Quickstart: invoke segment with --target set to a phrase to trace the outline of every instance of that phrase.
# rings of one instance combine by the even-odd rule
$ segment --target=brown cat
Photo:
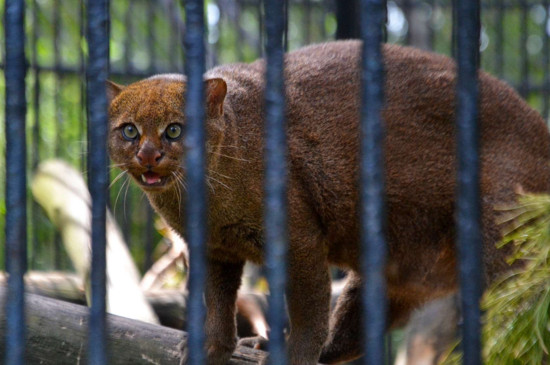
[[[346,41],[310,46],[286,55],[286,78],[289,161],[289,278],[287,298],[291,329],[288,340],[290,363],[296,365],[339,362],[360,356],[360,302],[358,193],[360,74],[360,42]],[[413,310],[429,300],[457,291],[454,218],[455,194],[455,64],[450,58],[399,46],[385,45],[386,99],[383,115],[386,125],[385,157],[388,218],[387,233],[389,256],[387,275],[390,327],[403,324]],[[235,323],[235,300],[244,261],[263,262],[262,207],[264,102],[263,97],[265,62],[260,60],[251,64],[236,64],[217,67],[205,74],[207,91],[208,179],[210,186],[208,255],[206,345],[209,364],[225,364],[236,344]],[[185,237],[182,198],[185,182],[183,131],[185,127],[183,94],[186,80],[181,75],[158,75],[124,87],[109,83],[111,129],[109,143],[111,158],[130,174],[145,192],[158,213],[181,235]],[[481,161],[481,180],[485,277],[488,282],[508,267],[504,259],[508,251],[494,248],[501,234],[495,222],[494,204],[513,201],[517,186],[529,192],[550,191],[549,136],[543,120],[507,85],[480,71]],[[336,265],[350,271],[347,286],[329,322],[330,281],[328,265]]]

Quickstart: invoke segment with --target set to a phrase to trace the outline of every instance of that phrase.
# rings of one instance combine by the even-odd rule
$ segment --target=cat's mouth
[[[168,176],[163,176],[158,173],[152,171],[148,171],[142,174],[141,173],[139,180],[143,186],[148,187],[160,187],[165,186],[168,180]]]

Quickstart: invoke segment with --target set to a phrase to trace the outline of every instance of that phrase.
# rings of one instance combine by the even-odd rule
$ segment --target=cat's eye
[[[181,125],[174,123],[175,124],[171,124],[166,128],[165,133],[167,138],[171,140],[175,140],[179,138],[180,137],[182,133],[182,129]]]
[[[128,124],[124,126],[122,130],[123,137],[128,140],[132,140],[136,139],[139,133],[135,125],[131,124]]]

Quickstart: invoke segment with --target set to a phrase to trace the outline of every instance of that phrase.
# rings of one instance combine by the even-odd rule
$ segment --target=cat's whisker
[[[128,191],[129,189],[130,184],[129,182],[126,186],[126,188],[124,196],[124,215],[126,219],[127,216],[126,207],[126,203]]]
[[[232,180],[235,179],[231,177],[220,173],[212,169],[208,169],[208,170],[210,173],[214,173],[221,177]]]
[[[182,181],[183,182],[179,185],[178,186],[180,200],[179,203],[180,208],[184,202],[184,194],[186,191],[186,187],[184,186],[184,182]],[[178,212],[178,217],[181,217],[181,209],[179,209]]]
[[[178,201],[178,205],[181,205],[182,200],[181,199],[181,193],[179,184],[179,180],[176,172],[174,171],[171,172],[171,173],[176,181],[175,188],[176,186],[176,194]]]
[[[177,173],[178,175],[178,180],[183,188],[185,193],[187,192],[187,184],[184,178],[183,173]]]
[[[209,145],[209,147],[214,148],[242,148],[241,146],[233,145]]]
[[[124,176],[127,172],[128,171],[124,170],[116,176],[112,181],[109,186],[109,189],[113,187],[114,184]]]
[[[187,192],[187,184],[184,178],[184,172],[185,170],[183,166],[178,166],[178,171],[176,171],[179,177],[179,181],[180,181],[183,187],[185,192]]]
[[[120,169],[131,164],[127,163],[121,163],[119,164],[110,164],[108,165],[109,171],[109,173],[113,171],[115,168]],[[86,169],[82,171],[82,175],[87,175],[89,171],[89,169]]]
[[[211,176],[207,176],[207,181],[209,181],[211,180],[221,185],[226,188],[230,191],[232,191],[232,189],[227,185],[222,182]]]
[[[122,167],[116,166],[110,166],[109,169],[109,177],[113,171],[116,171],[123,170],[127,172],[128,172],[128,170]]]
[[[85,139],[85,140],[76,139],[73,141],[76,145],[77,144],[81,146],[87,146],[89,141]]]
[[[146,196],[145,192],[143,191],[142,190],[142,194],[141,194],[139,203],[142,204],[144,199]],[[149,203],[150,205],[150,202]]]
[[[129,175],[126,175],[127,178],[126,179],[123,183],[118,192],[115,200],[114,209],[114,214],[116,217],[116,210],[118,205],[118,201],[121,193],[124,188],[124,187],[127,183],[129,185],[130,178]]]
[[[231,156],[217,152],[211,152],[209,153],[214,154],[223,157],[239,161],[241,161],[249,163],[251,161],[246,159]]]
[[[122,167],[127,166],[130,164],[128,163],[113,163],[109,164],[109,167],[111,168],[120,167],[118,168]]]
[[[213,186],[209,179],[206,179],[206,182],[213,194],[214,193],[215,193],[214,187]]]
[[[176,193],[178,201],[178,205],[181,206],[182,202],[181,190],[181,186],[178,184],[176,184]]]

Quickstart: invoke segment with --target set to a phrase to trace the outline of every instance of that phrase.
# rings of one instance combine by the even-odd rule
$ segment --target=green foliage
[[[550,195],[525,195],[520,198],[518,206],[508,210],[507,215],[510,230],[502,241],[502,245],[514,245],[514,253],[510,260],[510,264],[522,260],[525,265],[505,277],[490,288],[483,301],[483,307],[486,311],[486,323],[484,329],[484,356],[488,364],[508,364],[535,365],[542,364],[544,359],[548,360],[548,351],[550,344]]]
[[[485,312],[483,331],[483,359],[487,365],[540,365],[549,360],[550,338],[550,195],[523,195],[516,206],[504,209],[503,224],[507,231],[499,246],[513,245],[513,253],[509,260],[510,265],[516,263],[517,268],[492,285],[485,294],[482,303],[482,308]],[[450,352],[444,362],[445,365],[460,365],[462,359],[461,352]]]

